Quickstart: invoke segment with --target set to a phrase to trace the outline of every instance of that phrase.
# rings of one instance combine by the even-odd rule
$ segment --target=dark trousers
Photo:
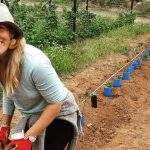
[[[56,119],[47,127],[46,132],[45,142],[45,146],[44,150],[64,150],[68,143],[72,140],[73,136],[73,126],[68,122],[63,120],[57,119]]]

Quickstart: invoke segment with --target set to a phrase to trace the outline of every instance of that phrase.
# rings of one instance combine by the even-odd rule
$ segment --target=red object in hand
[[[9,149],[10,148],[15,147],[15,150],[31,150],[32,144],[32,142],[28,139],[23,139],[19,140],[15,140],[10,142],[5,148]]]
[[[1,127],[0,130],[0,140],[4,146],[8,143],[8,137],[9,131],[9,127]]]

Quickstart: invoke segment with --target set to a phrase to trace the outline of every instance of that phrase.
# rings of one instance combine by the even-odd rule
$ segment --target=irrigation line
[[[147,50],[144,50],[142,51],[133,58],[125,65],[122,67],[116,72],[112,75],[100,85],[91,93],[93,93],[100,89],[100,88],[112,78],[119,72],[127,66],[138,57],[145,51]],[[85,99],[78,104],[80,107],[81,103],[83,103],[87,100]]]
[[[78,107],[79,106],[83,103],[83,105],[85,101],[86,102],[88,98],[85,98],[84,100],[78,103]],[[83,109],[84,109],[84,108],[83,107]]]
[[[106,80],[91,93],[94,93],[95,92],[100,88],[106,83],[119,72],[127,66],[134,60],[142,54],[145,50],[143,50],[143,51],[136,55],[132,60],[122,67],[116,72]]]

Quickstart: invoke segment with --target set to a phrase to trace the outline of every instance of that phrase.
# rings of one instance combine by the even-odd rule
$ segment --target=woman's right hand
[[[15,148],[15,150],[31,150],[32,144],[32,142],[28,139],[22,139],[18,140],[15,140],[11,141],[8,145],[5,146],[5,150],[12,150],[10,149]]]
[[[0,130],[0,145],[1,147],[0,148],[3,149],[5,145],[7,145],[9,141],[8,139],[10,128],[5,126],[1,125]]]

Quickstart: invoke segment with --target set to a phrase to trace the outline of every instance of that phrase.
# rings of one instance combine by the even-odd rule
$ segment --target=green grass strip
[[[137,37],[138,36],[150,33],[150,25],[148,24],[134,24],[136,25],[131,25],[124,27],[119,28],[99,37],[94,38],[85,40],[81,42],[77,42],[72,45],[68,46],[64,48],[58,46],[52,47],[47,48],[45,51],[50,59],[51,59],[52,63],[56,69],[59,74],[64,75],[77,71],[77,70],[85,67],[90,65],[102,56],[112,53],[119,53],[125,55],[127,55],[131,48],[126,42],[130,40]]]

